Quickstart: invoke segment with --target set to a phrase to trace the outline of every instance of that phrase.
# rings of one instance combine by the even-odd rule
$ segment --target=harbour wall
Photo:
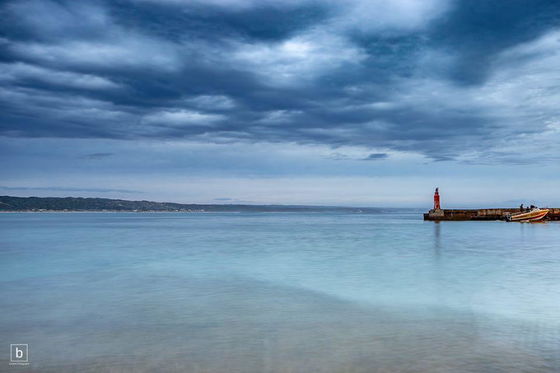
[[[451,209],[431,210],[427,213],[424,214],[424,220],[435,221],[464,221],[471,220],[475,221],[496,220],[506,220],[506,215],[520,212],[519,208],[491,208],[489,209]],[[546,208],[550,210],[544,220],[560,220],[560,208]]]

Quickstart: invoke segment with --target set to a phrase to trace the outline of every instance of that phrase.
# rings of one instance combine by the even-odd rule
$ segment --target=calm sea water
[[[233,372],[560,372],[560,223],[524,224],[497,222],[422,222],[419,212],[394,210],[372,214],[234,213],[190,214],[156,213],[46,213],[0,214],[0,342],[0,371]],[[29,343],[30,367],[9,367],[9,343]]]

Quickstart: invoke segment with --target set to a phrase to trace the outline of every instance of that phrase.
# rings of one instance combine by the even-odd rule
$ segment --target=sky
[[[520,202],[560,207],[560,3],[556,0],[184,0],[13,0],[0,3],[0,195],[35,196],[75,196],[200,203],[296,204],[401,207],[431,207],[433,188],[440,187],[443,207],[518,206]]]

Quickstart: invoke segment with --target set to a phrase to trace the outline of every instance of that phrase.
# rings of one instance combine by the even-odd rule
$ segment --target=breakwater
[[[431,210],[427,213],[424,214],[424,220],[435,221],[461,221],[472,220],[476,221],[501,220],[506,220],[506,215],[520,212],[519,208],[491,208],[489,209],[447,209]],[[544,220],[560,220],[560,208],[548,208],[549,212]]]

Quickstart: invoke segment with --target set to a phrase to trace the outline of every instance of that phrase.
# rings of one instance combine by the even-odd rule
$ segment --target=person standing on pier
[[[438,210],[441,209],[440,204],[439,188],[436,187],[434,195],[434,210]]]

